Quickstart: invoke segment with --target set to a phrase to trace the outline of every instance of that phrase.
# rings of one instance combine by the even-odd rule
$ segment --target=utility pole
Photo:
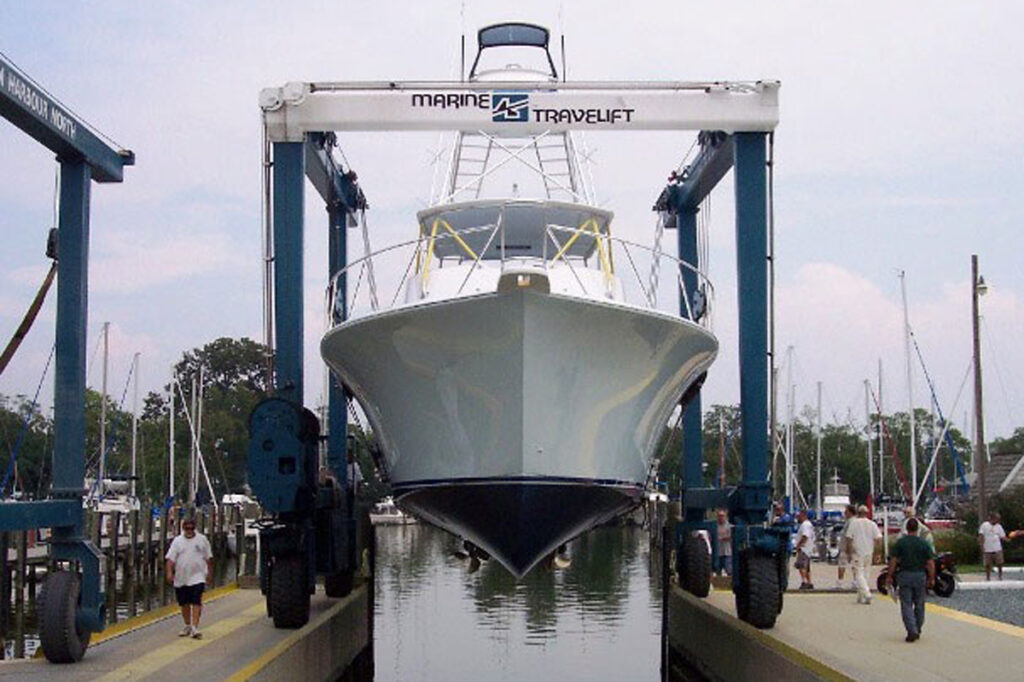
[[[865,379],[864,383],[865,395],[866,438],[867,446],[867,457],[869,472],[869,495],[873,506],[876,498],[875,487],[875,479],[873,461],[873,436],[871,424],[870,399],[870,381]]]
[[[972,304],[975,418],[975,441],[976,485],[978,496],[979,523],[987,519],[987,507],[985,478],[987,466],[987,454],[985,448],[982,380],[980,335],[979,296],[987,292],[987,286],[978,271],[978,256],[974,253],[971,258],[972,266]]]

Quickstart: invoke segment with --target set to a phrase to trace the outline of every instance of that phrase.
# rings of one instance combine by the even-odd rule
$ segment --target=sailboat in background
[[[133,358],[131,378],[134,382],[134,398],[132,426],[131,463],[131,472],[128,480],[108,477],[107,466],[108,445],[107,434],[107,391],[109,360],[109,322],[104,322],[102,330],[103,362],[100,401],[100,417],[99,448],[97,474],[91,477],[87,476],[84,481],[86,493],[83,499],[83,507],[103,513],[138,511],[140,507],[136,492],[136,461],[138,398],[138,371],[140,354],[136,353]],[[101,529],[104,535],[109,534],[110,529],[105,526]]]

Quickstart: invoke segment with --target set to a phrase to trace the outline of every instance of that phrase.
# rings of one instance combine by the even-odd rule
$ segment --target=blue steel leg
[[[340,486],[344,501],[344,507],[337,510],[334,515],[333,536],[334,567],[349,571],[356,565],[354,506],[347,474],[347,403],[348,395],[332,372],[328,374],[328,401],[329,423],[327,464]],[[329,273],[332,280],[347,264],[347,210],[341,202],[336,200],[329,208]],[[337,325],[347,317],[347,275],[343,275],[336,280],[335,301],[331,311],[331,322]]]
[[[738,510],[746,524],[762,524],[770,502],[770,487],[767,481],[768,463],[767,404],[768,382],[767,349],[767,231],[766,133],[738,133],[734,136],[737,266],[739,321],[740,381],[743,477],[739,492]]]
[[[328,466],[338,482],[347,490],[347,469],[346,462],[347,440],[347,396],[332,373],[329,378],[328,399],[329,423],[328,448]],[[347,265],[347,236],[346,232],[347,210],[339,203],[329,208],[330,219],[329,228],[329,274],[332,279]],[[334,305],[331,312],[332,324],[338,324],[347,317],[347,275],[338,278]]]
[[[85,405],[89,222],[91,168],[83,162],[61,161],[58,243],[58,291],[56,333],[56,370],[54,396],[55,408],[53,474],[53,496],[77,502],[73,525],[53,528],[52,558],[80,562],[83,575],[81,601],[77,616],[82,626],[92,631],[101,631],[105,624],[105,605],[102,575],[102,557],[93,545],[83,539],[83,516],[80,503],[83,492],[85,468]]]
[[[277,396],[290,400],[299,405],[303,405],[303,259],[305,156],[304,143],[273,143],[273,205],[275,340],[275,386]]]
[[[682,480],[684,492],[683,521],[702,521],[705,510],[686,506],[685,490],[702,488],[704,483],[701,411],[701,398],[699,390],[685,407],[682,420],[683,442]],[[698,264],[696,209],[684,208],[678,212],[678,251],[680,259],[693,265]],[[682,276],[685,294],[692,305],[698,285],[696,273],[688,269],[683,269]],[[680,299],[680,315],[685,318],[689,317],[689,310],[685,300]]]

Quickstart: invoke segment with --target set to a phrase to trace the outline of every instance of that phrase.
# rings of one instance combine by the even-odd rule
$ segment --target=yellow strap
[[[451,234],[452,234],[456,242],[475,260],[480,259],[477,255],[461,237],[450,225],[447,221],[439,218],[441,225]]]

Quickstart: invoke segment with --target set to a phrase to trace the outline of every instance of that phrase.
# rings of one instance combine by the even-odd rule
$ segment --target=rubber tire
[[[887,569],[883,569],[879,574],[876,580],[876,588],[879,593],[884,596],[888,596],[888,591],[886,587],[886,578],[888,573]]]
[[[956,588],[956,583],[955,579],[952,575],[939,573],[935,578],[934,589],[935,595],[945,598],[951,597]]]
[[[51,663],[69,663],[81,661],[90,640],[91,632],[79,629],[76,623],[76,612],[80,601],[81,583],[78,574],[67,571],[56,571],[48,576],[42,587],[39,600],[38,612],[40,616],[40,642],[46,657]]]
[[[293,629],[301,627],[308,622],[310,613],[310,596],[307,581],[306,567],[300,555],[287,555],[275,558],[270,577],[270,593],[268,597],[268,605],[275,627]]]
[[[741,555],[737,587],[735,595],[737,612],[739,618],[759,629],[769,629],[773,627],[781,609],[778,568],[775,557],[750,553],[749,549]]]
[[[684,590],[698,597],[705,598],[710,593],[711,581],[711,559],[705,540],[697,534],[689,534],[683,538],[681,546],[677,551],[677,568],[682,570],[679,575],[680,584]]]
[[[335,598],[342,598],[348,596],[352,591],[354,579],[354,571],[343,571],[333,574],[324,576],[324,585],[326,597]]]

